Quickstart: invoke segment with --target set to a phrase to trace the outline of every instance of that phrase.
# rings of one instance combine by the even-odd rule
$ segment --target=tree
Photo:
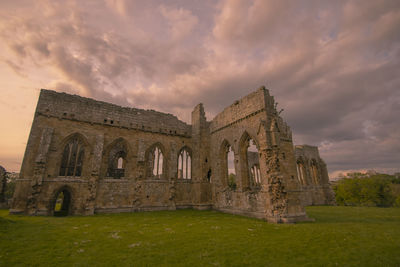
[[[394,176],[385,174],[373,173],[371,172],[366,174],[358,173],[353,173],[349,174],[343,179],[338,181],[337,185],[334,188],[336,195],[336,201],[338,205],[367,206],[389,207],[394,205],[396,198],[392,191],[391,184],[396,181]]]

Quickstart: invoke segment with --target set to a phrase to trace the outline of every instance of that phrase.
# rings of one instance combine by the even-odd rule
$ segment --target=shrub
[[[362,177],[353,176],[353,178],[345,178],[339,181],[337,185],[334,188],[336,195],[336,201],[338,205],[365,206],[372,206],[385,207],[394,206],[396,199],[392,192],[391,185],[392,182],[391,177],[386,177],[390,175],[375,174],[368,177]]]
[[[228,179],[228,186],[233,190],[235,190],[237,186],[236,183],[236,175],[232,173],[230,173]]]
[[[8,200],[12,198],[15,190],[16,180],[17,176],[16,176],[11,173],[6,173],[6,186],[4,195],[6,200]]]
[[[400,207],[400,195],[398,196],[396,197],[398,198],[396,198],[394,206],[396,207]]]

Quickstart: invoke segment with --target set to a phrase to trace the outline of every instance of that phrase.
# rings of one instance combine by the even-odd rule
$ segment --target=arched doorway
[[[61,190],[56,196],[54,208],[53,212],[54,216],[66,216],[69,214],[71,201],[71,196],[70,192],[66,189]]]

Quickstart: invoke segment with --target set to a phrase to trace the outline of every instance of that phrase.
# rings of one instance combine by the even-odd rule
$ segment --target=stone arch
[[[59,163],[59,167],[58,176],[67,176],[78,177],[82,176],[83,170],[84,165],[86,165],[88,156],[86,155],[90,154],[89,147],[90,149],[89,143],[83,135],[79,133],[74,133],[64,138],[60,144]]]
[[[251,168],[257,163],[259,167],[259,149],[258,140],[254,137],[247,132],[249,131],[244,131],[240,139],[239,144],[240,171],[240,178],[242,190],[246,190],[255,188],[259,186],[252,177],[251,172]],[[250,143],[251,139],[253,141],[255,146],[257,150],[256,154],[253,156],[257,159],[254,160],[254,164],[249,164],[249,160],[248,149],[251,144]],[[260,179],[261,182],[261,176]]]
[[[146,177],[146,178],[155,179],[165,179],[168,177],[167,174],[167,170],[168,160],[166,155],[167,155],[165,147],[159,142],[156,142],[147,149],[145,155]]]
[[[234,177],[229,178],[229,152],[233,152],[234,155],[234,149],[230,143],[225,138],[221,143],[219,155],[220,167],[220,172],[221,182],[224,186],[228,186],[232,189],[236,189],[237,181],[237,176],[235,160],[233,157],[233,159]]]
[[[192,179],[192,151],[189,147],[185,145],[179,151],[177,157],[177,178],[180,179]]]
[[[129,161],[129,156],[128,158],[129,151],[129,147],[128,143],[124,138],[120,137],[115,140],[108,145],[106,149],[106,154],[107,166],[106,177],[109,177],[118,179],[127,176],[126,167]]]
[[[51,209],[50,214],[56,216],[65,216],[70,215],[72,214],[73,206],[73,196],[74,196],[72,188],[66,185],[59,187],[58,189],[53,192],[52,197],[50,200],[50,207]],[[61,203],[58,203],[58,199],[59,201],[60,199],[61,194],[62,196]]]
[[[63,148],[68,142],[70,139],[74,138],[78,138],[83,142],[85,146],[90,147],[90,144],[87,137],[81,133],[77,132],[75,132],[68,135],[69,136],[64,137],[60,143],[59,147]]]

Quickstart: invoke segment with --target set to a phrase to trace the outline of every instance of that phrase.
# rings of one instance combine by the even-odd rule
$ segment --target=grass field
[[[102,215],[83,217],[42,217],[10,216],[6,210],[0,210],[0,266],[7,266],[72,266],[142,266],[179,265],[202,266],[206,265],[231,266],[400,266],[400,208],[325,207],[310,207],[306,209],[310,217],[315,218],[316,222],[287,225],[271,224],[255,219],[209,211],[198,211],[188,210]]]

